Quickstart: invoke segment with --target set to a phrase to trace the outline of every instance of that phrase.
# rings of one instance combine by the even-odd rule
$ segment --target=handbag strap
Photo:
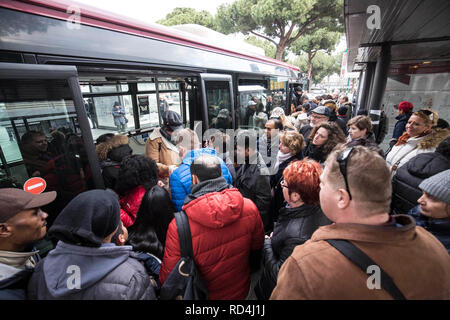
[[[192,241],[189,223],[186,213],[183,210],[174,214],[178,231],[180,244],[180,253],[181,257],[190,257],[193,259]]]
[[[373,265],[377,265],[379,267],[370,257],[352,243],[346,240],[335,240],[328,239],[327,242],[336,249],[347,258],[366,273],[369,266]],[[395,300],[406,300],[405,296],[402,293],[395,284],[391,277],[380,267],[381,277],[381,284],[382,288],[388,292]]]

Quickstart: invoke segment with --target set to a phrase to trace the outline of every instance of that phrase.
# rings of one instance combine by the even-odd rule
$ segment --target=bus
[[[15,183],[20,185],[32,176],[47,174],[48,190],[55,190],[66,194],[66,201],[81,191],[93,188],[104,188],[99,162],[95,150],[95,141],[102,133],[120,133],[128,135],[134,154],[145,154],[145,140],[151,131],[160,126],[162,111],[173,110],[181,115],[184,126],[192,129],[195,121],[201,121],[203,131],[214,126],[219,111],[227,108],[230,118],[227,129],[249,128],[242,116],[253,93],[264,105],[266,96],[282,93],[289,107],[293,87],[300,83],[300,70],[295,66],[257,54],[241,51],[226,43],[201,38],[185,32],[154,24],[145,24],[95,8],[66,1],[45,1],[39,0],[23,1],[7,0],[0,3],[0,180],[2,184]],[[24,148],[23,134],[43,131],[48,146]],[[126,125],[118,126],[112,114],[116,103],[125,109]],[[28,164],[38,163],[43,155],[50,157],[48,163],[41,166],[40,170],[31,170]],[[29,144],[33,143],[28,135]]]

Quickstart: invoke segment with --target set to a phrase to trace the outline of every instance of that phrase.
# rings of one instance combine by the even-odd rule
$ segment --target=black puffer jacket
[[[422,192],[418,187],[423,180],[445,170],[450,169],[450,162],[448,158],[437,152],[419,154],[410,160],[404,165],[398,168],[396,173],[393,178],[392,183],[393,192],[391,208],[394,214],[407,214],[409,210],[410,210],[417,205],[417,200],[421,197]]]
[[[266,239],[264,245],[264,255],[263,260],[264,268],[260,281],[254,289],[258,299],[267,300],[271,294],[276,285],[277,276],[282,264],[291,254],[296,246],[302,244],[311,238],[312,234],[321,226],[331,224],[331,222],[323,213],[319,205],[313,205],[305,204],[296,208],[281,208],[277,223],[275,223],[273,235],[271,239]]]
[[[303,152],[301,151],[280,164],[277,173],[271,176],[270,181],[273,192],[273,199],[271,203],[271,217],[273,221],[277,220],[278,214],[281,208],[285,207],[285,202],[282,189],[281,182],[283,176],[283,172],[291,162],[297,161],[303,159]]]
[[[252,200],[257,207],[264,225],[265,232],[268,232],[271,228],[270,209],[272,197],[271,193],[270,178],[269,171],[267,168],[261,155],[257,153],[257,164],[242,164],[236,172],[236,181],[233,182],[234,185],[245,198]]]

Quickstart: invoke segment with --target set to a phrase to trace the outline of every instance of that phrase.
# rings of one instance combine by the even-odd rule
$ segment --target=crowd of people
[[[110,299],[157,300],[165,282],[181,257],[179,229],[173,215],[182,209],[188,217],[192,239],[193,259],[207,287],[209,299],[239,300],[250,299],[450,299],[450,130],[447,122],[431,109],[414,110],[414,104],[404,101],[399,104],[397,122],[388,151],[378,147],[386,132],[379,125],[376,132],[368,115],[357,115],[347,97],[326,95],[310,100],[298,87],[290,111],[278,107],[263,115],[264,109],[256,107],[254,123],[264,134],[254,130],[242,130],[233,138],[222,132],[203,143],[194,131],[182,127],[181,117],[171,110],[162,114],[163,123],[147,138],[145,155],[133,154],[125,135],[105,135],[98,140],[97,150],[106,189],[78,192],[47,225],[48,214],[41,209],[56,200],[58,190],[35,195],[16,188],[5,188],[0,191],[0,299]],[[45,237],[51,239],[55,248],[41,256],[34,244]],[[26,145],[45,152],[41,135],[22,138]],[[30,174],[39,175],[49,170],[48,166],[32,160]],[[374,269],[363,268],[357,261],[366,255]]]

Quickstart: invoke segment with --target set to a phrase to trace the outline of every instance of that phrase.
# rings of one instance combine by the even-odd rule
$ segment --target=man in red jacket
[[[220,163],[216,157],[205,155],[196,158],[191,165],[192,185],[191,194],[186,197],[185,202],[182,208],[188,216],[192,238],[192,244],[195,262],[207,285],[210,300],[227,299],[245,299],[250,290],[250,257],[252,252],[256,252],[262,248],[264,237],[264,230],[261,218],[256,205],[250,200],[243,197],[237,189],[228,184],[222,175]],[[173,219],[168,228],[164,256],[159,276],[161,283],[163,283],[180,258],[179,238],[175,219]]]

